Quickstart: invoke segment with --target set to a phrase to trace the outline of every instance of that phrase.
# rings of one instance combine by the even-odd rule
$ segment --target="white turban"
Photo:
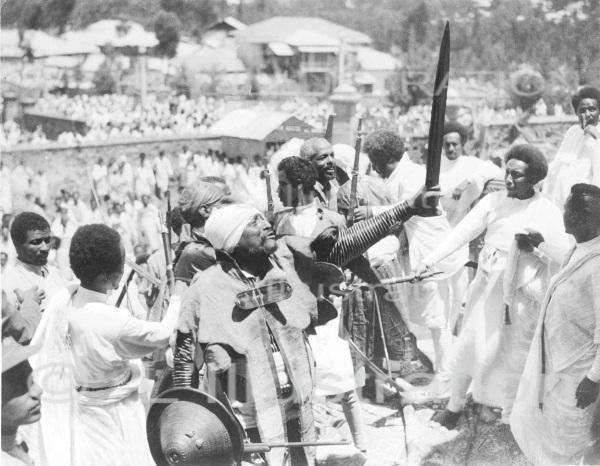
[[[219,249],[229,253],[233,251],[238,244],[245,228],[256,215],[262,215],[260,211],[252,206],[245,204],[232,204],[216,210],[213,210],[205,224],[204,235],[215,249]]]

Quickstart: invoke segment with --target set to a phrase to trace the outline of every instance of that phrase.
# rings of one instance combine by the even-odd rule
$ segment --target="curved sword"
[[[426,177],[425,184],[428,189],[439,190],[439,177],[442,151],[448,83],[449,79],[450,49],[450,37],[449,22],[446,22],[441,44],[435,80],[428,140],[428,154],[426,166]],[[433,201],[437,205],[438,199],[433,197]]]

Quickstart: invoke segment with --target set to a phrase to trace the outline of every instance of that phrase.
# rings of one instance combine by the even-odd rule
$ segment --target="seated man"
[[[27,446],[24,442],[17,440],[17,430],[20,425],[32,424],[38,421],[41,415],[41,389],[32,379],[32,369],[27,360],[29,356],[35,353],[38,347],[26,346],[21,346],[11,337],[4,337],[2,341],[2,398],[1,405],[2,417],[1,421],[2,429],[2,450],[0,463],[4,466],[34,465],[33,460],[29,457]]]

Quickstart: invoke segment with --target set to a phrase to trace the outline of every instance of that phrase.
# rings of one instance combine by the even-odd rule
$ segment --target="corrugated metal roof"
[[[63,36],[64,38],[82,43],[91,44],[99,46],[111,45],[115,47],[143,47],[150,48],[155,46],[159,43],[154,33],[145,30],[141,24],[131,21],[125,21],[109,19],[98,21],[90,25],[84,30],[67,32]],[[119,28],[123,28],[123,33],[119,32]]]
[[[262,44],[272,42],[288,42],[289,37],[299,30],[306,30],[326,36],[330,39],[340,41],[344,40],[347,44],[356,45],[369,45],[372,41],[368,35],[345,27],[318,17],[298,17],[294,16],[284,17],[275,17],[250,25],[244,30],[238,32],[237,35],[242,41],[253,43]],[[306,44],[309,45],[318,45],[316,44]]]
[[[99,52],[98,48],[92,45],[74,40],[53,36],[42,31],[32,30],[26,30],[24,42],[28,42],[33,52],[34,57],[66,56],[75,55],[85,55]],[[19,46],[18,30],[14,29],[7,29],[3,28],[0,32],[1,54],[2,58],[14,58],[23,57],[25,50]]]
[[[276,42],[272,42],[268,44],[268,45],[271,51],[277,56],[293,56],[294,52],[289,45],[285,43]]]
[[[379,51],[369,47],[356,47],[357,56],[357,60],[360,65],[360,69],[366,71],[390,71],[394,70],[401,65],[400,60],[396,59],[393,55]]]
[[[209,129],[209,133],[217,136],[234,137],[242,139],[259,140],[263,140],[271,133],[293,116],[285,112],[271,111],[258,111],[250,109],[239,109],[231,112],[217,122]]]
[[[202,45],[193,52],[187,55],[177,58],[177,62],[183,64],[190,72],[205,73],[223,72],[230,73],[242,73],[246,71],[244,65],[237,55],[236,50],[224,47],[214,48]]]

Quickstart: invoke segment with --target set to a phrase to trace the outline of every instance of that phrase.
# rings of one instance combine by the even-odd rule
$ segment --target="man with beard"
[[[578,124],[572,126],[567,132],[553,161],[550,165],[547,179],[544,185],[544,194],[562,209],[573,185],[577,183],[589,183],[600,187],[600,127],[599,123],[600,111],[600,90],[594,87],[588,86],[582,88],[572,97],[572,104],[579,120]]]
[[[543,301],[536,331],[529,352],[510,420],[511,429],[517,442],[529,461],[535,464],[579,464],[588,442],[597,437],[598,399],[600,388],[600,263],[600,188],[587,184],[575,184],[565,205],[564,222],[566,231],[574,236],[577,244],[559,272],[553,279]]]
[[[325,138],[312,138],[305,141],[300,149],[300,157],[311,161],[318,172],[318,180],[314,188],[321,202],[334,212],[337,211],[337,191],[340,185],[336,179],[336,166],[334,160],[334,154],[332,145]]]
[[[48,264],[48,260],[52,239],[52,235],[49,223],[41,216],[32,212],[23,212],[15,217],[12,223],[10,231],[12,241],[15,247],[17,256],[13,264],[7,267],[2,277],[2,287],[12,305],[23,311],[27,308],[36,315],[27,316],[28,327],[23,333],[23,339],[30,340],[33,335],[41,317],[42,313],[51,297],[67,283],[58,269]],[[24,306],[23,303],[31,300],[36,301],[38,305],[35,310],[30,306]]]
[[[426,206],[425,198],[436,194],[421,190],[416,196],[377,217],[347,229],[329,225],[314,240],[292,236],[276,239],[273,229],[261,212],[250,206],[238,203],[213,211],[205,226],[205,235],[216,250],[217,264],[200,273],[185,294],[178,331],[184,334],[192,334],[195,343],[203,349],[210,375],[231,369],[236,371],[227,380],[236,380],[236,396],[230,396],[235,412],[251,439],[267,442],[315,440],[311,403],[313,388],[314,364],[310,350],[305,341],[305,331],[334,317],[330,308],[318,299],[319,291],[316,261],[324,261],[343,266],[361,255],[369,247],[384,236],[394,224],[406,220],[413,215],[435,215],[436,211]],[[274,449],[266,455],[269,464],[282,465],[288,453],[292,465],[314,463],[314,453],[311,448]],[[190,350],[178,347],[176,352]]]

